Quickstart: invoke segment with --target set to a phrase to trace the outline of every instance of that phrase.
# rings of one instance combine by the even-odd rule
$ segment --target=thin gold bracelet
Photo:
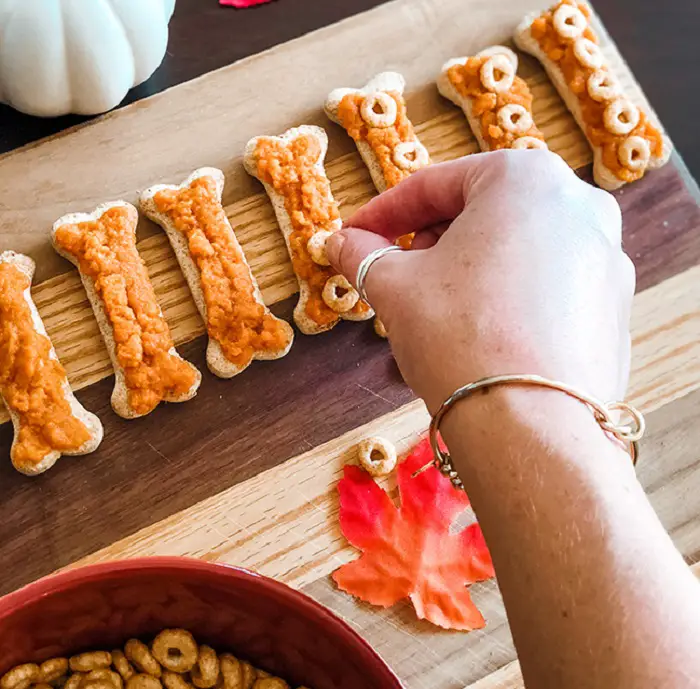
[[[604,403],[569,385],[536,375],[500,375],[482,379],[457,389],[441,406],[430,422],[430,440],[435,460],[420,469],[413,475],[418,475],[433,465],[451,481],[456,488],[464,489],[462,482],[453,466],[451,456],[440,448],[438,438],[440,425],[443,418],[457,402],[479,390],[494,386],[507,385],[532,385],[556,390],[566,393],[589,407],[602,430],[610,434],[627,445],[634,466],[639,456],[638,442],[645,432],[645,421],[641,412],[634,407],[624,402],[614,402]],[[617,414],[627,414],[632,419],[629,424],[620,423],[612,417]]]

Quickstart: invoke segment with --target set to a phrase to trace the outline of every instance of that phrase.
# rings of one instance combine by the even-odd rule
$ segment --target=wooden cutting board
[[[467,635],[442,631],[417,621],[408,604],[383,611],[359,603],[333,589],[328,574],[357,555],[338,531],[335,485],[355,443],[369,433],[382,433],[405,450],[427,429],[427,413],[401,381],[386,343],[375,336],[371,324],[344,323],[326,335],[298,338],[285,360],[253,364],[242,376],[223,382],[206,372],[198,398],[186,404],[163,406],[146,418],[127,422],[115,416],[108,405],[113,379],[96,324],[75,270],[52,252],[47,234],[53,221],[68,211],[85,211],[116,197],[134,202],[138,191],[156,182],[179,182],[198,166],[213,164],[226,172],[225,207],[268,302],[288,318],[295,302],[296,283],[270,205],[259,184],[244,173],[240,154],[251,135],[276,134],[302,122],[325,126],[331,141],[326,168],[345,217],[375,193],[350,139],[321,113],[324,97],[335,86],[362,86],[375,72],[394,68],[406,76],[408,112],[435,162],[477,151],[461,112],[438,96],[434,81],[444,60],[506,41],[522,15],[541,6],[537,0],[397,0],[378,8],[170,90],[78,128],[0,158],[0,248],[27,252],[38,261],[34,297],[58,352],[84,405],[102,418],[106,435],[99,452],[83,458],[62,460],[47,474],[32,480],[14,473],[8,459],[0,464],[0,563],[4,564],[3,592],[73,563],[152,554],[182,554],[251,567],[300,588],[340,614],[375,646],[411,689],[464,687],[513,661],[515,654],[495,581],[474,587],[475,599],[487,618],[488,628]],[[697,189],[676,155],[667,166],[617,193],[623,210],[625,246],[637,265],[638,288],[633,317],[634,354],[629,399],[648,413],[649,430],[639,474],[659,514],[689,562],[700,555],[700,464],[695,449],[700,441],[700,216]],[[203,327],[164,235],[144,219],[139,230],[139,246],[182,354],[205,371]],[[590,178],[591,150],[537,63],[523,56],[520,70],[535,95],[535,119],[552,147],[586,178]],[[637,84],[604,31],[605,54],[638,103],[647,105]],[[511,665],[479,687],[512,687],[517,668]],[[7,457],[12,436],[10,424],[0,425],[0,456]]]

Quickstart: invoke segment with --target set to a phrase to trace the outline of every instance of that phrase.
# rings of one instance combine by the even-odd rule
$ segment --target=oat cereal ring
[[[523,134],[532,128],[533,120],[529,111],[524,106],[517,104],[511,103],[505,105],[498,110],[497,115],[498,122],[501,128],[506,131],[515,134]]]
[[[122,678],[124,682],[128,681],[135,673],[135,671],[130,663],[122,651],[118,649],[112,651],[112,660],[115,668]]]
[[[108,668],[112,662],[112,657],[110,652],[104,651],[91,651],[72,656],[69,661],[70,669],[76,672],[87,672],[101,668]]]
[[[515,76],[515,69],[510,59],[504,54],[497,54],[485,61],[480,70],[480,76],[482,84],[487,90],[495,93],[508,91],[512,87]]]
[[[127,659],[140,671],[157,678],[161,677],[161,667],[150,651],[147,645],[137,639],[130,639],[125,645],[124,651]],[[149,689],[146,687],[141,687],[141,689]],[[135,678],[133,676],[128,682]]]
[[[83,679],[86,676],[82,673],[77,672],[72,674],[68,679],[65,684],[63,689],[78,689],[81,687]]]
[[[617,135],[624,135],[628,134],[636,127],[639,122],[640,116],[639,110],[636,106],[626,99],[621,97],[609,103],[605,109],[603,117],[605,128],[611,133]]]
[[[202,645],[199,649],[199,653],[196,664],[191,671],[191,678],[194,685],[200,689],[208,689],[215,685],[219,675],[220,667],[220,663],[215,651],[210,646]]]
[[[197,660],[198,649],[197,644],[190,632],[183,629],[167,629],[160,632],[153,641],[151,647],[152,656],[166,669],[178,673],[188,672],[194,667]]]
[[[231,654],[225,653],[220,655],[220,670],[219,686],[223,689],[243,689],[243,670],[242,663]]]
[[[400,142],[394,147],[392,155],[393,160],[397,167],[410,172],[414,172],[423,167],[429,164],[430,160],[428,153],[424,146],[418,141],[411,141],[407,142]]]
[[[265,677],[257,680],[253,686],[253,689],[290,689],[288,684],[280,678],[272,677]]]
[[[374,329],[376,334],[380,337],[385,339],[388,337],[388,333],[384,324],[377,316],[374,321]]]
[[[67,673],[68,669],[68,658],[57,657],[44,661],[40,666],[40,678],[42,683],[49,683],[58,679]]]
[[[326,242],[332,233],[326,230],[320,230],[312,235],[307,242],[307,249],[314,263],[323,266],[329,266],[330,262],[327,255],[326,248]]]
[[[108,668],[100,668],[91,671],[86,675],[81,685],[84,689],[90,682],[90,687],[97,680],[104,680],[110,683],[114,689],[123,689],[123,681],[120,675],[116,672]]]
[[[192,685],[180,674],[168,670],[164,670],[161,677],[161,680],[166,689],[192,689]]]
[[[581,36],[587,27],[587,20],[584,14],[578,8],[567,4],[563,4],[554,12],[553,19],[553,25],[555,30],[562,38],[569,39],[575,39]]]
[[[598,44],[588,38],[580,37],[574,42],[573,49],[574,55],[582,66],[595,70],[601,68],[604,63],[604,56]]]
[[[589,96],[594,100],[600,102],[614,99],[621,93],[611,74],[603,69],[598,69],[590,75],[587,81],[587,91]]]
[[[110,679],[104,678],[96,678],[89,681],[86,676],[82,681],[80,685],[80,689],[113,689],[114,686]]]
[[[127,683],[126,689],[162,689],[161,681],[157,678],[150,674],[143,673],[139,673],[132,676]]]
[[[510,147],[515,150],[526,150],[541,149],[545,150],[548,148],[546,143],[542,140],[532,136],[523,136],[516,139]]]
[[[634,171],[645,169],[649,162],[651,154],[651,150],[648,140],[642,137],[633,135],[625,139],[620,146],[618,150],[618,158],[621,164],[627,168]]]
[[[241,660],[241,670],[242,682],[241,689],[252,689],[253,686],[257,678],[257,674],[255,668],[249,663]]]
[[[329,278],[326,282],[322,292],[322,298],[325,304],[334,311],[338,313],[343,313],[349,311],[356,305],[359,300],[359,294],[352,286],[348,280],[342,275],[338,274]]]
[[[395,447],[390,441],[380,437],[372,437],[366,439],[359,443],[358,448],[358,457],[361,465],[371,476],[376,477],[386,476],[392,472],[396,465],[397,459],[397,455]]]
[[[396,102],[388,93],[381,91],[375,91],[365,96],[360,109],[360,113],[365,122],[372,127],[383,128],[392,126],[395,122],[397,117],[397,106]]]

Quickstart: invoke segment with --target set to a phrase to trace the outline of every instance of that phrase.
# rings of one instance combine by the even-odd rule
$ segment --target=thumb
[[[332,267],[342,274],[356,287],[357,272],[360,264],[365,257],[375,250],[391,246],[391,242],[384,237],[369,231],[352,228],[344,228],[330,235],[326,245],[327,255]]]

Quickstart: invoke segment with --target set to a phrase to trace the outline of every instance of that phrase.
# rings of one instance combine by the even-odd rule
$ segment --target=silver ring
[[[357,290],[360,296],[364,301],[369,302],[364,288],[364,284],[370,268],[380,258],[387,254],[398,251],[404,251],[400,247],[394,245],[372,251],[362,260],[358,268],[355,282]]]

